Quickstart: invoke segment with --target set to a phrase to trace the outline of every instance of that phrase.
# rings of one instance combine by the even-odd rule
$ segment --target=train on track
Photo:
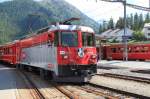
[[[141,61],[150,60],[150,44],[146,44],[137,43],[133,44],[128,44],[127,48],[128,54],[128,60],[139,60]],[[110,60],[122,60],[124,59],[123,54],[124,56],[124,48],[125,48],[123,44],[106,44],[108,45],[103,45],[100,47],[100,51],[102,52],[100,52],[103,58],[103,59]],[[99,48],[98,49],[99,51]]]
[[[74,25],[70,25],[71,20],[77,20],[77,18],[73,18],[62,22],[52,24],[42,29],[31,35],[27,35],[27,36],[23,38],[0,46],[0,60],[7,63],[15,65],[17,68],[21,68],[34,69],[39,70],[40,74],[44,77],[46,76],[49,79],[53,78],[53,80],[63,82],[84,82],[88,80],[92,74],[96,73],[97,69],[97,54],[95,44],[95,34],[92,28],[86,26]]]

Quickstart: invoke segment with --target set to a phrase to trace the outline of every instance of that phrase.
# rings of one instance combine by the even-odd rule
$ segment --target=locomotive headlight
[[[68,55],[64,55],[63,58],[64,59],[68,59]]]
[[[78,51],[78,56],[82,58],[84,55],[84,53],[83,48],[79,48]]]
[[[68,56],[65,51],[60,51],[60,55],[61,55],[63,59],[68,59]]]

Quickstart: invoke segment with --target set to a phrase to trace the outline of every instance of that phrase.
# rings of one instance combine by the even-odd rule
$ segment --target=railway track
[[[139,82],[150,84],[150,79],[146,78],[139,77],[131,76],[124,75],[116,74],[106,73],[102,73],[104,74],[96,74],[96,75],[109,77],[121,79],[130,80],[134,81]]]
[[[104,98],[105,99],[121,99],[117,96],[116,96],[109,94],[104,91],[99,90],[96,88],[94,88],[90,86],[91,87],[87,86],[82,86],[80,87],[76,87],[79,89],[83,90],[87,92],[92,93],[96,95],[98,95]]]
[[[30,92],[31,93],[33,97],[31,98],[38,99],[45,99],[44,95],[40,92],[36,86],[28,76],[23,72],[22,72],[18,74],[20,74],[20,75],[26,83]]]
[[[85,87],[85,86],[70,85],[62,85],[56,88],[60,89],[59,90],[65,94],[69,94],[67,95],[72,99],[121,99],[115,96],[106,94],[106,93],[99,91],[101,90],[97,91],[99,90],[96,91],[95,89]]]
[[[44,79],[40,79],[39,76],[37,76],[31,73],[23,71],[19,71],[19,74],[21,77],[26,83],[28,87],[28,92],[29,90],[32,97],[27,97],[30,99],[70,99],[67,95],[62,93],[50,83],[48,84],[49,83],[45,83],[47,82],[42,80]]]
[[[31,89],[31,93],[33,94],[34,99],[56,99],[54,98],[59,99],[88,99],[86,98],[95,99],[127,99],[125,98],[133,99],[142,98],[146,99],[147,97],[141,95],[135,94],[134,94],[120,90],[115,89],[111,88],[109,88],[97,85],[98,84],[88,83],[81,85],[67,84],[63,84],[57,83],[59,84],[48,82],[50,81],[45,81],[52,87],[45,86],[47,85],[38,85],[38,83],[42,83],[38,80],[40,78],[36,75],[34,76],[33,77],[31,73],[25,74],[27,73],[23,73],[23,78],[28,82],[30,87],[29,89]],[[122,77],[122,75],[116,75],[110,74],[106,73],[108,74],[97,74],[97,76],[103,76],[112,77],[120,79],[132,80],[133,79],[135,81],[139,81],[143,82],[142,79],[143,78],[138,78],[134,79],[131,77],[127,77],[129,76]],[[148,80],[144,80],[144,83],[149,83],[149,80],[147,79]],[[40,88],[38,87],[40,86]],[[46,87],[43,87],[44,86]]]
[[[130,76],[117,74],[105,73],[101,74],[96,74],[94,80],[88,83],[89,84],[92,86],[94,86],[98,88],[98,87],[101,88],[111,90],[118,93],[131,96],[132,97],[143,99],[149,99],[150,97],[150,93],[146,91],[149,90],[150,86],[150,79],[139,77]]]
[[[130,96],[126,96],[118,94],[115,93],[115,95],[113,92],[109,92],[104,90],[97,89],[97,88],[92,86],[88,84],[89,85],[85,84],[81,85],[67,84],[63,84],[63,85],[59,83],[58,84],[46,81],[51,87],[49,87],[46,85],[38,85],[40,82],[40,84],[43,82],[39,81],[39,77],[36,75],[32,75],[31,73],[25,74],[27,73],[22,74],[24,75],[24,79],[26,79],[30,84],[31,82],[32,88],[33,89],[34,89],[35,94],[39,96],[40,97],[35,99],[53,99],[51,98],[56,99],[54,98],[61,99],[89,99],[87,98],[94,99],[126,99],[121,97],[128,97]],[[40,86],[40,90],[39,88]]]

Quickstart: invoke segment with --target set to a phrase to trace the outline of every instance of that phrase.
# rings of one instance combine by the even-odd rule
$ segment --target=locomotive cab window
[[[58,46],[59,44],[59,32],[58,31],[54,33],[54,46]]]
[[[67,46],[74,47],[78,46],[78,37],[77,32],[61,32],[61,45],[63,46]]]
[[[95,44],[94,35],[91,33],[87,33],[83,32],[82,35],[82,42],[83,46],[95,46]]]

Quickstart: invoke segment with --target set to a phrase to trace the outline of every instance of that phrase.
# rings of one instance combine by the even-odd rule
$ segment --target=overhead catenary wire
[[[150,9],[150,8],[137,5],[135,5],[127,3],[126,5],[129,7],[139,10],[146,11],[148,11],[149,13]]]
[[[145,7],[141,6],[128,3],[126,3],[126,5],[127,7],[139,10],[144,11],[148,11],[149,13],[150,9],[149,7]],[[112,3],[110,2],[115,3],[122,3],[123,5],[124,0],[96,0],[96,2],[101,1],[105,2],[109,2]],[[101,14],[103,13],[98,13],[94,16],[98,16],[102,14],[102,15],[106,13],[105,11],[105,13]],[[93,13],[94,13],[94,11],[88,11],[85,13],[90,13],[88,12]],[[113,9],[112,8],[112,10],[113,10]]]
[[[149,7],[145,7],[137,5],[126,3],[126,6],[139,10],[148,11],[150,11],[150,7],[148,8]],[[115,2],[122,2],[123,4],[124,0],[99,0],[99,1],[112,2],[112,3]],[[96,1],[97,1],[98,0],[96,0]],[[150,0],[149,0],[149,1],[150,1]]]

